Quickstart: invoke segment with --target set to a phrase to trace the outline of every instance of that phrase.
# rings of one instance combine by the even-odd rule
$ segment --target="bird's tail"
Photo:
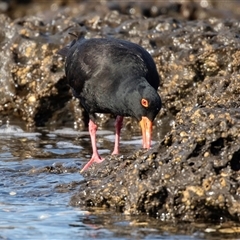
[[[57,52],[57,54],[61,55],[65,57],[68,55],[69,50],[77,41],[81,39],[85,39],[85,35],[87,31],[85,27],[73,27],[68,30],[68,34],[76,38],[68,44]]]

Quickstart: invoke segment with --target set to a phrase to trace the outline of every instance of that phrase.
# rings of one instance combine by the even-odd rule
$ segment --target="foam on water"
[[[72,144],[74,143],[64,141],[60,141],[56,143],[57,147],[60,148],[68,148],[79,149],[83,149],[83,147],[76,145]]]
[[[62,129],[57,129],[53,131],[50,132],[51,135],[49,135],[53,137],[54,135],[67,136],[76,136],[85,135],[89,133],[87,132],[82,132],[75,130],[71,128],[60,128]]]
[[[0,138],[11,137],[17,137],[34,138],[41,135],[41,133],[37,132],[25,132],[21,127],[13,125],[5,124],[0,127]]]
[[[60,128],[62,129],[57,129],[53,131],[50,132],[50,134],[48,134],[48,136],[53,137],[57,135],[68,136],[80,136],[89,135],[89,132],[87,131],[78,131],[71,128]],[[97,133],[97,135],[102,135],[113,134],[113,131],[105,130],[98,130]]]

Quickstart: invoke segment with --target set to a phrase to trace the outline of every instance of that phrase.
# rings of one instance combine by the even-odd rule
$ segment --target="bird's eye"
[[[148,100],[143,98],[142,100],[141,98],[141,102],[142,106],[147,108],[149,105],[149,104]]]

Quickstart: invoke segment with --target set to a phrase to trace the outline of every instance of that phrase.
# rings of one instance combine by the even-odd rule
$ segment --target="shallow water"
[[[44,128],[39,129],[35,132],[26,132],[17,125],[1,125],[0,131],[0,239],[122,239],[205,239],[206,226],[199,227],[188,225],[183,227],[175,224],[165,224],[157,220],[144,217],[130,217],[118,213],[106,212],[100,209],[95,209],[87,211],[69,206],[69,200],[77,188],[77,183],[83,179],[79,172],[82,166],[90,157],[91,147],[87,131],[76,131],[70,128],[62,128],[51,130]],[[123,129],[121,145],[124,154],[141,148],[141,137],[139,132],[133,133]],[[113,146],[114,136],[114,128],[98,130],[98,143],[101,155],[109,154]],[[161,137],[156,130],[152,140],[158,141]],[[213,240],[218,238],[207,236]]]

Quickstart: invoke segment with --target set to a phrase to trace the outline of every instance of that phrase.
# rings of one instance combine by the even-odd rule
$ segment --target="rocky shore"
[[[127,156],[115,157],[110,156],[101,164],[97,164],[84,174],[85,180],[79,185],[79,192],[71,198],[71,205],[85,207],[106,207],[129,214],[147,214],[163,220],[198,221],[220,221],[227,220],[240,222],[240,48],[239,1],[229,1],[226,7],[221,1],[202,1],[168,2],[157,1],[149,3],[120,3],[112,1],[81,1],[55,1],[50,5],[38,3],[34,1],[7,1],[5,8],[1,7],[0,24],[0,64],[1,68],[0,89],[0,111],[1,123],[15,119],[21,119],[28,129],[46,125],[60,125],[67,121],[71,121],[79,128],[83,127],[86,121],[86,117],[77,100],[72,98],[64,73],[64,59],[56,52],[72,39],[68,33],[84,26],[86,30],[86,38],[108,36],[130,40],[145,47],[154,58],[161,78],[161,84],[159,90],[163,103],[163,108],[157,118],[155,132],[161,127],[161,119],[168,115],[172,118],[170,131],[151,150],[132,153]],[[132,127],[138,127],[133,120]],[[103,123],[107,118],[99,118]]]

